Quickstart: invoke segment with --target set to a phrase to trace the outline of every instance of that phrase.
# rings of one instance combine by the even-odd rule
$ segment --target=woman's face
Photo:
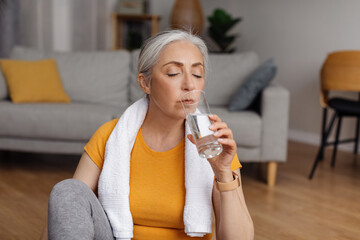
[[[202,55],[199,49],[191,43],[184,41],[177,41],[166,46],[161,53],[157,64],[153,67],[151,84],[149,97],[155,105],[157,109],[170,117],[180,118],[184,119],[185,115],[180,101],[180,97],[187,92],[193,90],[202,90],[204,87],[204,64]]]

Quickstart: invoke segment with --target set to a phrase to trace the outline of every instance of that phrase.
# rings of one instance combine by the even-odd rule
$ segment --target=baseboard
[[[291,129],[289,130],[288,139],[293,141],[300,142],[312,145],[319,146],[320,144],[320,134],[311,133],[293,129]],[[338,144],[338,149],[342,150],[343,151],[352,152],[354,147],[354,143],[347,143],[339,145]],[[334,139],[330,138],[329,141],[334,141]]]

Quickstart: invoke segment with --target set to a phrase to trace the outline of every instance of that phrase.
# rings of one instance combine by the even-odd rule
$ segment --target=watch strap
[[[215,180],[215,184],[217,189],[221,192],[230,191],[234,190],[240,186],[240,182],[239,177],[237,174],[233,172],[233,174],[234,180],[231,182],[226,182],[228,183],[219,182],[216,178]]]

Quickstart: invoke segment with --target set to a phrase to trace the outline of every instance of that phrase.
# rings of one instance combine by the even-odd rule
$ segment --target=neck
[[[178,119],[172,118],[156,108],[150,101],[148,111],[141,128],[143,133],[144,138],[149,146],[155,150],[160,148],[163,149],[171,148],[175,146],[183,139],[185,130],[184,119]]]

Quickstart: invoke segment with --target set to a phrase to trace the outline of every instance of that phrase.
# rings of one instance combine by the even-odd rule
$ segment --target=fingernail
[[[212,129],[214,126],[212,123],[209,127],[209,129]]]
[[[218,136],[219,134],[219,132],[217,130],[214,134],[214,136]]]
[[[224,142],[224,139],[220,138],[218,139],[217,140],[217,141],[222,142]]]

